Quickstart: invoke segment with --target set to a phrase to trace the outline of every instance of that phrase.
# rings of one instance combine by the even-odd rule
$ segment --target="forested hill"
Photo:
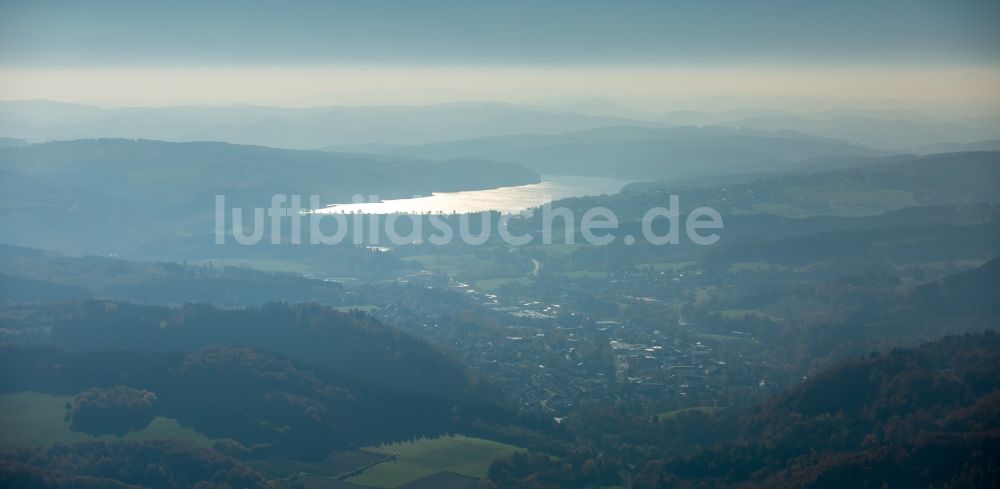
[[[639,489],[670,488],[803,488],[878,487],[995,488],[1000,479],[996,468],[1000,462],[1000,433],[996,429],[1000,411],[1000,335],[989,330],[981,334],[949,337],[908,350],[897,350],[848,361],[806,380],[783,394],[746,412],[735,411],[716,413],[695,409],[663,416],[636,416],[624,409],[612,408],[582,414],[566,421],[581,438],[562,461],[543,455],[519,455],[491,467],[489,488],[566,488],[622,483],[618,470],[627,471],[629,486]]]
[[[258,308],[224,309],[202,304],[188,304],[175,308],[96,300],[81,303],[41,304],[6,309],[0,322],[4,335],[3,341],[40,343],[76,350],[192,351],[216,345],[242,345],[262,348],[290,356],[387,388],[452,401],[462,398],[471,383],[463,367],[444,352],[360,312],[342,313],[330,308],[312,304],[291,305],[271,303]]]
[[[154,440],[150,441],[115,442],[93,441],[47,448],[32,448],[0,453],[0,486],[39,489],[132,489],[148,487],[182,488],[189,487],[237,487],[249,489],[278,489],[280,486],[266,479],[263,475],[237,460],[206,448],[173,440]],[[125,459],[132,463],[120,463]]]
[[[475,160],[434,161],[323,152],[289,150],[211,142],[176,143],[144,140],[100,139],[51,142],[20,147],[0,147],[0,222],[9,243],[72,252],[133,251],[142,243],[201,235],[211,244],[215,221],[216,195],[225,195],[227,208],[268,208],[274,194],[302,195],[302,207],[308,207],[311,195],[319,196],[321,205],[352,201],[352,197],[404,198],[436,192],[491,188],[539,182],[539,174],[514,164]]]
[[[0,244],[0,303],[77,300],[91,298],[106,298],[153,304],[180,304],[186,302],[205,302],[225,306],[247,306],[279,301],[310,302],[336,306],[343,305],[345,294],[341,283],[308,278],[292,273],[270,273],[243,267],[214,265],[210,262],[197,265],[163,262],[136,262],[100,256],[70,256],[28,248]],[[356,250],[355,258],[360,264],[371,254],[366,250]]]
[[[939,314],[989,314],[1000,315],[1000,258],[996,258],[979,267],[946,277],[939,281],[918,287],[914,296],[913,307],[923,311],[933,311]]]
[[[832,159],[820,165],[781,175],[743,176],[740,181],[715,182],[692,185],[668,180],[628,184],[618,196],[592,197],[559,202],[569,206],[604,205],[616,210],[620,216],[640,216],[651,202],[666,203],[665,195],[671,193],[683,195],[682,207],[708,205],[725,214],[771,214],[790,217],[804,217],[820,215],[860,216],[917,206],[964,205],[997,201],[995,183],[1000,177],[1000,151],[955,153],[924,156],[904,155],[880,158]]]
[[[897,350],[844,363],[811,379],[772,402],[763,405],[744,421],[742,438],[762,450],[763,463],[743,465],[746,475],[761,482],[761,487],[822,487],[834,484],[888,483],[890,487],[973,487],[986,487],[1000,479],[995,471],[1000,445],[1000,432],[995,431],[1000,414],[1000,335],[990,331],[977,335],[950,337],[910,350]],[[783,465],[785,475],[774,469],[775,463]],[[922,473],[914,473],[912,467],[922,467]],[[716,461],[717,466],[725,466],[724,458]],[[919,463],[902,462],[909,457]],[[884,481],[871,480],[880,475]]]
[[[74,430],[96,435],[111,434],[121,435],[147,426],[156,416],[171,418],[213,439],[230,439],[245,447],[239,452],[256,457],[273,455],[306,459],[322,459],[333,450],[446,432],[451,428],[451,407],[394,389],[373,387],[357,379],[253,348],[215,347],[189,353],[112,351],[74,352],[47,347],[0,346],[0,362],[7,373],[0,381],[0,393],[29,391],[76,396],[67,413]]]
[[[251,196],[258,192],[267,197],[276,193],[315,194],[329,200],[374,192],[383,197],[408,197],[432,192],[489,188],[538,182],[538,174],[512,164],[485,161],[451,160],[442,162],[422,160],[282,149],[214,142],[178,143],[152,140],[90,139],[52,142],[19,147],[0,148],[0,167],[26,182],[49,187],[79,189],[124,201],[138,201],[162,205],[181,204],[199,196],[226,193]]]

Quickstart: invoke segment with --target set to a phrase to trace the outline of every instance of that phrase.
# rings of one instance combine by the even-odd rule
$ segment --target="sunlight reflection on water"
[[[472,213],[490,211],[498,211],[504,213],[515,213],[542,205],[548,202],[565,198],[617,193],[629,180],[609,178],[556,175],[543,175],[541,183],[484,190],[434,193],[430,196],[402,199],[385,200],[380,202],[352,204],[336,204],[317,211],[321,213],[404,214],[431,214]]]

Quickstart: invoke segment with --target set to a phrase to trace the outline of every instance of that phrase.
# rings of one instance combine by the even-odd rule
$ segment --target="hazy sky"
[[[248,103],[303,105],[318,103],[418,103],[470,99],[528,100],[577,93],[673,98],[696,97],[813,97],[863,99],[873,98],[972,101],[1000,99],[1000,1],[710,1],[671,2],[505,1],[211,2],[1,1],[0,6],[0,99],[46,98],[107,104]]]

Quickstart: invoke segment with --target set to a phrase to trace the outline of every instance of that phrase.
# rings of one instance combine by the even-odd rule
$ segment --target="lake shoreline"
[[[469,190],[453,192],[434,192],[430,195],[401,199],[385,199],[374,202],[335,204],[312,211],[318,214],[460,214],[492,211],[509,214],[525,211],[559,199],[618,193],[624,186],[634,181],[607,177],[592,177],[568,175],[542,175],[539,183],[480,190]]]

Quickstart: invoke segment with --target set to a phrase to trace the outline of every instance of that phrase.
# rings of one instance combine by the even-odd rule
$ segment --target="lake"
[[[557,175],[543,175],[540,183],[527,185],[481,190],[435,193],[429,196],[401,199],[393,199],[370,203],[346,204],[335,204],[318,211],[322,213],[346,213],[379,214],[472,213],[490,211],[498,211],[504,213],[515,213],[536,207],[552,201],[566,198],[617,193],[625,185],[632,181],[612,178]]]

